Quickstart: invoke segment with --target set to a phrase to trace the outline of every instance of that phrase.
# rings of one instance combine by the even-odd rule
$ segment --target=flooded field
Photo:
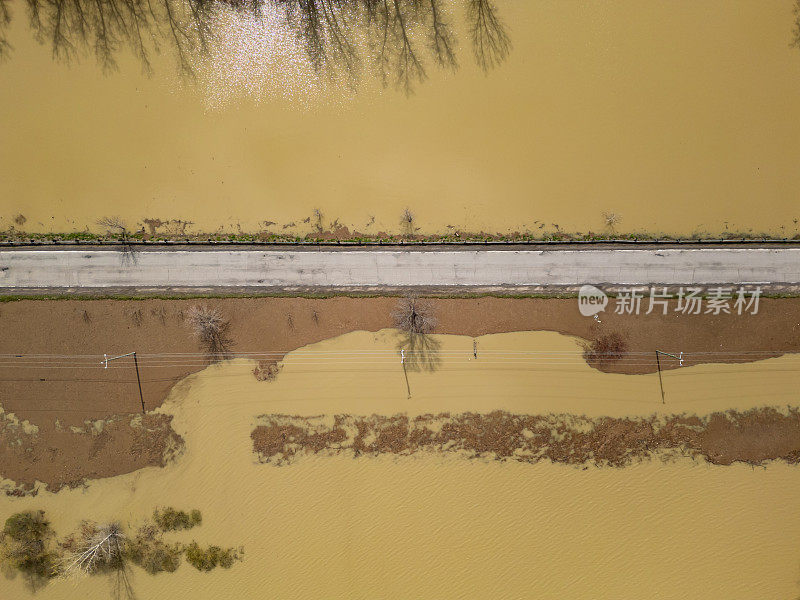
[[[151,77],[122,42],[99,45],[68,60],[55,61],[46,26],[43,46],[35,42],[22,1],[7,3],[13,18],[6,30],[11,50],[0,69],[0,229],[30,232],[132,231],[148,233],[251,233],[299,236],[332,232],[342,237],[388,233],[425,235],[485,232],[506,235],[661,233],[677,235],[743,233],[790,237],[797,234],[800,145],[800,49],[793,47],[793,0],[714,0],[578,2],[547,0],[496,3],[496,15],[510,44],[484,73],[470,40],[470,3],[450,0],[437,5],[453,28],[456,69],[436,67],[436,58],[423,54],[425,78],[411,76],[413,93],[406,96],[398,62],[381,66],[388,87],[366,67],[353,86],[344,75],[332,80],[317,71],[296,29],[273,10],[259,21],[225,8],[213,14],[207,54],[184,56],[197,75],[194,81],[178,74],[175,48],[162,39],[162,54],[150,53]],[[104,74],[96,59],[109,63],[109,55],[119,68]],[[429,45],[424,36],[416,40],[422,50]]]
[[[53,494],[43,491],[33,498],[0,497],[0,515],[24,509],[44,509],[60,534],[73,530],[81,519],[119,519],[130,528],[163,505],[201,509],[204,524],[173,539],[244,548],[244,560],[225,570],[201,573],[184,563],[176,572],[150,576],[134,568],[131,581],[138,597],[221,598],[234,589],[241,598],[261,598],[266,593],[279,598],[486,598],[614,598],[629,597],[750,599],[754,597],[795,598],[800,590],[800,519],[795,506],[800,487],[799,469],[780,460],[757,468],[740,463],[722,467],[686,457],[645,460],[623,468],[501,461],[458,454],[371,455],[323,454],[303,457],[283,466],[258,463],[250,435],[260,415],[381,415],[504,410],[519,414],[564,413],[629,417],[787,405],[795,395],[796,362],[791,355],[744,365],[700,365],[665,373],[666,404],[661,404],[657,375],[606,375],[576,360],[552,359],[560,352],[574,351],[574,339],[554,333],[530,332],[477,337],[433,336],[427,348],[434,370],[407,369],[408,384],[397,354],[401,338],[393,331],[357,332],[309,346],[287,355],[274,381],[256,381],[253,361],[238,360],[213,366],[182,381],[159,411],[174,415],[173,426],[186,442],[184,453],[164,469],[150,468]],[[108,598],[111,583],[104,575],[77,580],[54,580],[32,595],[20,579],[0,579],[4,598]],[[552,364],[531,357],[546,351]]]

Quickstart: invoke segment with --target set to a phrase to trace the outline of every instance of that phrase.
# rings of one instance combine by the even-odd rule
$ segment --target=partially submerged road
[[[106,293],[165,293],[199,293],[220,290],[301,292],[305,290],[370,291],[412,288],[436,290],[469,291],[509,290],[514,291],[558,290],[567,292],[585,284],[613,287],[659,284],[671,286],[710,286],[720,284],[750,284],[777,291],[800,289],[800,248],[684,248],[570,250],[508,249],[496,250],[446,249],[409,250],[400,248],[382,249],[289,248],[281,249],[150,249],[127,251],[116,249],[17,249],[0,251],[0,291],[21,294],[60,292]]]

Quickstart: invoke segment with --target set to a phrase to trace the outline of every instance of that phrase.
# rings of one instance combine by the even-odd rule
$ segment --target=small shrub
[[[218,546],[209,546],[203,550],[196,542],[192,542],[186,549],[186,557],[187,561],[200,571],[212,571],[217,565],[226,568],[230,568],[239,557],[237,552],[234,548],[223,549]]]
[[[618,224],[622,221],[622,217],[618,213],[610,212],[603,212],[603,218],[606,226],[612,229]]]
[[[627,350],[627,343],[619,333],[614,332],[599,337],[588,344],[584,345],[584,356],[588,363],[599,363],[601,364],[613,361],[619,361]]]
[[[45,519],[43,511],[28,511],[26,512],[16,513],[7,519],[2,532],[4,537],[8,537],[14,541],[27,542],[44,539],[51,533],[49,520]]]
[[[154,520],[158,527],[163,531],[169,531],[189,529],[202,523],[202,516],[200,510],[194,509],[188,513],[171,507],[167,507],[162,509],[156,509],[154,512]]]
[[[150,524],[139,529],[135,538],[128,543],[126,551],[127,558],[151,574],[156,574],[162,572],[174,572],[180,564],[182,549],[179,544],[168,545],[160,539],[160,533],[158,529]]]
[[[142,562],[140,565],[150,574],[155,574],[161,572],[174,572],[180,564],[181,554],[180,549],[173,548],[161,543],[151,548],[150,552],[146,553]]]

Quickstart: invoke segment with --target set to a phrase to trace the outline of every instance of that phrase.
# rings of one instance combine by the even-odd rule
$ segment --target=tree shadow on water
[[[152,56],[166,49],[174,54],[181,72],[192,77],[197,57],[205,53],[227,34],[220,15],[233,13],[293,33],[311,66],[333,78],[340,75],[354,82],[365,67],[372,70],[383,83],[411,93],[415,85],[427,79],[428,64],[455,71],[458,67],[459,31],[455,24],[463,14],[467,29],[459,33],[470,42],[475,63],[486,72],[506,60],[511,48],[511,40],[494,2],[490,0],[28,0],[25,4],[28,21],[37,41],[51,47],[53,59],[69,62],[88,50],[105,71],[116,70],[119,51],[127,48],[137,57],[146,73],[152,73]],[[4,33],[13,16],[10,0],[0,0],[0,59],[9,55],[12,49]]]
[[[398,353],[402,353],[404,366],[408,371],[419,372],[433,372],[437,370],[442,362],[439,353],[441,346],[441,342],[431,335],[423,333],[410,333],[404,332],[400,334],[397,345]]]
[[[109,575],[111,584],[111,596],[112,600],[136,600],[136,595],[131,582],[131,570],[129,566],[122,561],[119,566]]]

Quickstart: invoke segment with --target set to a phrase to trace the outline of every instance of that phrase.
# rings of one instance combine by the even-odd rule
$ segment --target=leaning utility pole
[[[401,349],[401,365],[402,365],[405,378],[407,384],[408,398],[411,398],[411,394],[410,385],[407,373],[406,365],[405,360],[405,353],[404,349]]]
[[[113,357],[109,357],[104,353],[104,361],[101,361],[101,364],[104,364],[104,368],[107,369],[109,361],[115,360],[126,357],[131,356],[133,357],[134,361],[137,379],[139,393],[142,410],[143,415],[146,412],[143,397],[139,370],[137,357],[135,351],[133,352]]]
[[[655,352],[657,364],[657,368],[659,377],[660,388],[662,400],[662,404],[665,404],[665,395],[663,386],[663,382],[659,356],[662,354],[679,360],[680,366],[683,366],[683,352],[681,352],[679,356],[657,350]]]

